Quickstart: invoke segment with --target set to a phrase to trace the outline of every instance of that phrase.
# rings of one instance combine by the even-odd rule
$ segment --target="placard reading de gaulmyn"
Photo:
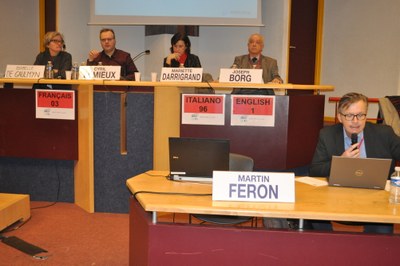
[[[71,90],[36,90],[36,118],[50,119],[75,120],[75,91]]]

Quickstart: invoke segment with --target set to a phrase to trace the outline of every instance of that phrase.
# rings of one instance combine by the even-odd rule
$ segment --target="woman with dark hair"
[[[198,56],[191,54],[191,43],[187,35],[183,33],[176,33],[171,39],[171,46],[170,48],[171,54],[167,56],[164,60],[163,67],[202,67]]]

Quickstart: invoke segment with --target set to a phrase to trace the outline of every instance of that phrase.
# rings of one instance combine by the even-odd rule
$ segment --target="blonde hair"
[[[47,47],[50,43],[55,37],[60,36],[63,44],[64,44],[64,37],[60,32],[54,31],[49,31],[51,32],[47,32],[44,37],[44,47],[47,48]]]

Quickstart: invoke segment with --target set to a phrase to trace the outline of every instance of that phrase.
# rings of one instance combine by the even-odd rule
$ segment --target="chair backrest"
[[[234,153],[230,153],[229,156],[229,170],[232,171],[253,171],[254,164],[254,160],[250,157],[243,155]]]

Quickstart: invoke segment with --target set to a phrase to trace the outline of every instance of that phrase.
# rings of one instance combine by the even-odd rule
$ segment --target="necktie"
[[[253,63],[254,65],[257,61],[257,58],[255,57],[254,56],[251,60]]]

